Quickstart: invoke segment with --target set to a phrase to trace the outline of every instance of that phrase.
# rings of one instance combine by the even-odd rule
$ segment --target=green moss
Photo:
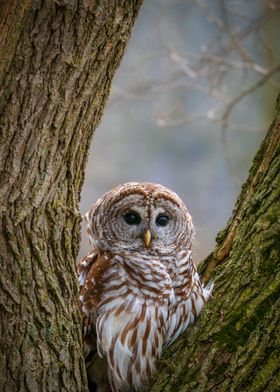
[[[228,228],[227,227],[224,229],[219,231],[215,239],[215,241],[218,243],[216,244],[221,244],[224,240],[225,239],[228,232]]]

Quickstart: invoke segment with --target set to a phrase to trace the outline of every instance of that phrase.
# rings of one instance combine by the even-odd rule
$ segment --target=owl
[[[164,348],[168,347],[195,319],[211,295],[211,287],[203,287],[192,261],[191,248],[194,232],[191,216],[183,202],[175,193],[159,184],[130,182],[119,186],[108,192],[95,203],[86,215],[87,231],[92,248],[88,255],[80,261],[78,268],[80,291],[79,301],[83,319],[84,349],[89,382],[96,385],[95,391],[126,391],[139,390],[155,370],[155,365]]]

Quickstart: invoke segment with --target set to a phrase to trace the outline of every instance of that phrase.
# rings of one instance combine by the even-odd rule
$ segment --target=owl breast
[[[154,371],[156,360],[161,354],[162,348],[172,343],[177,336],[185,330],[199,312],[207,298],[208,292],[202,288],[191,260],[191,252],[179,252],[177,257],[167,258],[148,257],[137,254],[131,254],[113,255],[108,252],[96,260],[88,271],[81,294],[83,312],[89,316],[94,313],[94,322],[96,329],[98,355],[106,360],[110,382],[114,391],[133,388],[139,389]]]
[[[175,299],[171,279],[165,267],[159,260],[135,254],[129,255],[115,255],[112,259],[111,269],[102,276],[102,294],[100,302],[97,307],[96,329],[97,333],[97,346],[100,356],[106,357],[111,383],[117,391],[126,385],[131,388],[133,386],[137,388],[150,376],[154,369],[156,359],[160,356],[167,329],[169,310]]]

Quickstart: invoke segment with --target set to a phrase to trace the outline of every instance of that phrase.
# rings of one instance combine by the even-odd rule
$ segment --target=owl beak
[[[144,242],[147,247],[148,247],[151,241],[151,234],[150,230],[148,230],[144,233],[143,238]]]

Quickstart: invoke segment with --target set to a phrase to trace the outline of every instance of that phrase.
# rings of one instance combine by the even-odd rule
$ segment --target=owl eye
[[[126,223],[130,225],[138,225],[140,223],[141,219],[138,213],[131,211],[132,212],[127,212],[123,217]]]
[[[167,225],[170,219],[169,216],[162,214],[160,216],[159,214],[157,218],[156,219],[156,223],[158,226],[162,226],[163,227]]]

